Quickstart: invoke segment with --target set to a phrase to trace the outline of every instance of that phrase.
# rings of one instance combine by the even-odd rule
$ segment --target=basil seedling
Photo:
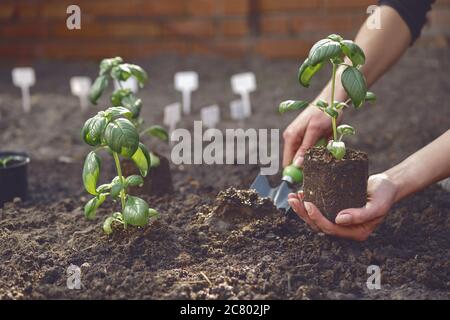
[[[112,214],[104,221],[103,229],[106,234],[111,234],[113,222],[123,225],[143,226],[147,224],[150,218],[159,216],[157,211],[149,207],[143,199],[128,194],[128,187],[142,186],[149,170],[159,164],[159,157],[149,152],[145,145],[139,141],[138,126],[144,122],[139,116],[142,103],[130,90],[120,89],[112,93],[111,100],[112,106],[94,116],[86,121],[81,131],[82,139],[95,149],[88,154],[85,160],[82,175],[84,187],[94,197],[85,204],[84,211],[86,218],[91,219],[95,218],[97,210],[104,201],[109,197],[114,201],[120,200],[121,210]],[[120,57],[103,60],[100,65],[100,72],[91,89],[90,98],[92,102],[96,103],[112,78],[119,81],[124,81],[132,76],[136,78],[141,88],[147,79],[147,74],[141,67],[125,63]],[[101,150],[107,150],[114,160],[117,176],[109,183],[97,186],[101,168],[101,159],[97,153]],[[126,177],[122,174],[121,158],[132,160],[139,170],[140,175],[133,175]],[[165,130],[159,126],[152,126],[144,131],[163,140],[167,140],[168,136]]]
[[[9,163],[15,159],[13,156],[7,156],[3,157],[0,157],[0,166],[4,168],[6,168],[6,167],[8,164]]]
[[[308,56],[299,69],[298,78],[300,84],[305,87],[309,87],[312,78],[326,63],[330,63],[332,67],[331,86],[331,97],[330,101],[318,100],[313,104],[331,118],[331,123],[333,134],[333,139],[329,141],[326,147],[336,160],[340,160],[345,156],[346,150],[345,144],[342,140],[345,135],[355,135],[355,129],[348,125],[343,125],[337,126],[337,119],[339,115],[339,111],[347,107],[349,102],[357,109],[361,107],[364,102],[375,102],[376,97],[372,92],[368,92],[366,82],[363,74],[361,73],[360,68],[365,62],[365,56],[363,50],[351,40],[344,40],[340,35],[332,34],[326,38],[318,41],[311,49]],[[305,101],[287,100],[279,104],[279,112],[283,113],[287,111],[298,110],[302,110],[312,103]],[[343,102],[334,100],[336,83],[336,75],[338,68],[343,68],[341,79],[342,85],[350,99]],[[350,62],[343,61],[346,56]]]

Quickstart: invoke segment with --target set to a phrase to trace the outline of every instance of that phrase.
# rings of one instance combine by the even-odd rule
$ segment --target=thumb
[[[335,221],[337,225],[347,225],[360,224],[368,222],[378,217],[383,215],[383,211],[382,213],[381,210],[377,210],[373,205],[371,206],[369,202],[367,205],[361,208],[352,208],[343,210],[337,214]]]

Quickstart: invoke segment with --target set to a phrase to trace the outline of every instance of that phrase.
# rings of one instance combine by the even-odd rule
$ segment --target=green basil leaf
[[[108,122],[108,119],[100,115],[91,118],[86,121],[83,127],[81,132],[82,138],[86,143],[92,146],[96,146],[101,144],[104,131]]]
[[[279,111],[280,113],[284,113],[288,111],[301,110],[306,108],[309,104],[309,102],[300,100],[298,101],[292,100],[288,100],[280,103],[279,107]]]
[[[104,193],[110,190],[111,188],[111,184],[103,184],[99,186],[96,190],[97,194],[102,193]]]
[[[112,229],[112,223],[113,223],[115,219],[113,217],[110,217],[106,218],[103,224],[103,230],[107,235],[111,234],[113,230]]]
[[[316,106],[320,108],[320,109],[324,109],[328,107],[328,103],[323,100],[320,99],[316,102]]]
[[[124,157],[129,158],[135,153],[138,148],[139,144],[139,137],[135,127],[128,119],[120,118],[113,121],[108,124],[105,130],[104,138],[106,143],[113,151],[118,153]]]
[[[150,219],[152,219],[152,218],[156,219],[160,218],[160,215],[158,211],[152,208],[149,208],[148,213]]]
[[[344,88],[351,100],[355,108],[359,108],[363,103],[365,99],[367,90],[365,79],[362,73],[357,68],[348,66],[344,71],[341,77],[341,81]]]
[[[128,109],[133,113],[133,117],[136,118],[139,116],[141,110],[142,104],[142,100],[138,98],[133,95],[131,95],[123,97],[121,102],[123,107],[127,108]]]
[[[341,48],[344,54],[351,60],[354,67],[356,67],[364,64],[365,62],[365,55],[363,51],[357,44],[352,41],[348,40],[345,40],[341,42]]]
[[[151,152],[149,153],[150,157],[150,168],[154,168],[159,166],[160,164],[160,158],[156,155],[153,153]]]
[[[133,115],[131,111],[128,109],[120,106],[118,107],[112,107],[108,108],[105,112],[105,115],[111,119],[114,118],[120,117],[124,117],[130,120],[132,119]]]
[[[101,161],[97,154],[92,150],[87,156],[84,163],[82,175],[83,182],[85,187],[86,191],[93,195],[97,195],[96,187],[100,171]]]
[[[337,127],[337,132],[341,135],[354,135],[356,131],[355,130],[353,127],[344,124]]]
[[[138,148],[131,158],[135,164],[138,168],[140,172],[143,177],[146,177],[150,168],[151,164],[151,160],[149,152],[145,145],[141,143],[140,142]]]
[[[118,107],[118,106],[122,106],[122,100],[123,98],[131,95],[132,93],[133,92],[129,89],[119,89],[115,91],[114,91],[111,97],[111,101],[112,105]]]
[[[342,54],[342,50],[339,43],[335,41],[328,39],[322,39],[315,44],[311,49],[308,58],[312,66],[317,65],[315,64],[323,63],[330,59],[341,56]]]
[[[104,75],[110,72],[112,68],[113,67],[123,62],[122,58],[120,57],[117,57],[113,58],[107,58],[102,60],[100,64],[100,69],[99,73],[100,75]]]
[[[135,226],[143,226],[147,224],[149,219],[149,208],[147,203],[141,198],[132,196],[128,196],[123,212],[123,218],[126,223]]]
[[[168,141],[169,137],[169,136],[166,130],[161,126],[157,125],[154,125],[152,126],[146,130],[147,133],[154,137],[158,138],[163,141]]]
[[[98,77],[97,77],[90,89],[89,97],[91,102],[95,105],[96,105],[98,100],[107,86],[108,86],[109,81],[106,75],[102,75]]]
[[[377,98],[376,99],[376,95],[372,92],[369,92],[369,90],[366,94],[365,101],[371,103],[375,103]]]
[[[327,150],[332,154],[335,159],[340,160],[344,158],[346,151],[345,145],[344,142],[340,141],[335,141],[331,140],[328,144],[327,146]]]
[[[117,199],[119,197],[120,193],[124,188],[124,186],[122,182],[119,177],[115,177],[118,178],[113,180],[111,190],[110,195],[113,199]]]
[[[129,79],[127,78],[130,78],[132,74],[131,69],[130,69],[128,64],[120,64],[118,65],[113,67],[110,74],[112,78],[117,80],[120,81],[125,81]]]
[[[327,38],[334,41],[339,42],[343,41],[343,39],[340,35],[336,34],[332,34],[327,37]]]
[[[300,67],[299,69],[298,76],[299,82],[302,86],[307,87],[309,87],[312,77],[323,67],[324,63],[319,63],[316,65],[311,65],[310,60],[307,58]]]
[[[140,87],[142,88],[148,79],[148,75],[147,75],[146,71],[139,66],[132,64],[128,64],[129,69],[130,69],[132,74],[136,79],[137,80]]]
[[[339,114],[338,113],[336,110],[330,107],[328,107],[322,110],[329,115],[329,116],[333,118],[337,118]]]
[[[87,204],[85,205],[84,210],[85,217],[88,219],[94,219],[96,215],[96,212],[99,206],[105,201],[106,197],[106,195],[104,194],[99,194],[98,196],[89,200]]]
[[[132,186],[130,187],[138,186],[142,186],[144,182],[143,178],[141,176],[137,175],[132,175],[126,178],[126,182],[127,186]]]

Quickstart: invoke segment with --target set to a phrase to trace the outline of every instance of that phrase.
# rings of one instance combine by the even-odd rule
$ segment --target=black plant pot
[[[27,189],[28,185],[27,172],[28,166],[30,159],[28,155],[24,153],[10,152],[4,151],[6,152],[0,152],[0,160],[10,158],[4,167],[0,161],[0,209],[4,203],[12,200],[16,197],[20,197],[24,201],[27,197]]]

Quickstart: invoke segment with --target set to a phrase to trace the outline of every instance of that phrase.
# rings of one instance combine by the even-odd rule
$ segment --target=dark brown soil
[[[287,218],[272,208],[270,203],[245,190],[259,171],[255,166],[171,166],[175,193],[169,195],[144,197],[161,215],[161,219],[143,228],[116,229],[110,238],[101,231],[102,220],[115,209],[116,204],[105,202],[94,221],[84,219],[82,207],[88,198],[82,187],[81,176],[82,162],[89,149],[79,138],[80,127],[96,110],[83,114],[79,111],[77,98],[68,95],[70,76],[78,74],[96,75],[96,64],[60,64],[53,61],[36,65],[38,84],[31,89],[33,108],[30,114],[22,115],[18,90],[10,84],[10,66],[0,68],[0,143],[4,150],[27,150],[32,156],[29,173],[31,198],[27,201],[8,203],[0,212],[0,298],[37,299],[61,298],[80,299],[151,299],[185,298],[196,299],[323,299],[399,299],[410,298],[425,299],[450,298],[450,195],[438,186],[433,186],[397,204],[377,231],[364,244],[333,238],[312,232],[303,222]],[[449,128],[450,110],[446,104],[450,85],[450,55],[447,49],[431,51],[412,49],[402,61],[372,89],[380,98],[377,106],[349,112],[346,121],[358,129],[358,135],[348,140],[346,144],[369,154],[371,174],[389,168]],[[326,81],[325,77],[315,80],[310,91],[301,91],[295,81],[297,62],[245,61],[231,61],[202,57],[183,59],[166,56],[141,63],[155,81],[140,95],[144,100],[143,116],[148,124],[161,123],[162,107],[179,99],[172,85],[174,71],[193,69],[200,72],[201,88],[193,97],[193,115],[183,120],[182,125],[189,129],[201,106],[217,102],[223,106],[234,98],[229,89],[229,75],[245,70],[256,71],[259,91],[251,95],[255,113],[249,121],[239,124],[229,120],[226,108],[221,128],[248,127],[284,128],[294,115],[281,117],[276,112],[276,105],[287,97],[310,99]],[[367,267],[373,264],[381,267],[381,290],[370,290],[366,288]],[[82,290],[67,289],[67,268],[72,264],[81,267]],[[115,175],[112,161],[104,157],[101,179],[107,181]],[[167,156],[171,155],[168,147],[146,137],[146,146]]]
[[[323,147],[314,147],[305,154],[304,169],[304,177],[303,186],[305,201],[314,203],[322,213],[326,215],[330,220],[334,221],[335,217],[341,210],[349,208],[358,208],[364,206],[367,200],[368,158],[366,153],[348,148],[343,159],[337,160]]]

